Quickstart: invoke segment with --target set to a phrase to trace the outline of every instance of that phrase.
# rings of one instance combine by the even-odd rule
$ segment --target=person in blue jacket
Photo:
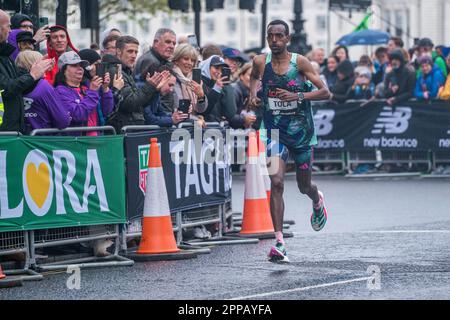
[[[438,93],[441,86],[443,86],[445,82],[445,78],[442,72],[437,65],[435,65],[431,57],[427,56],[423,56],[419,61],[422,68],[422,73],[418,77],[416,84],[415,93],[415,97],[419,100],[429,100],[437,98]]]

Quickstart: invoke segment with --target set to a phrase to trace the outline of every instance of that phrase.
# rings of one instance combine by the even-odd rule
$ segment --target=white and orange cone
[[[274,229],[271,217],[269,205],[267,199],[267,195],[259,159],[257,138],[255,132],[251,132],[249,135],[248,156],[246,167],[244,207],[243,215],[242,228],[239,234],[246,235],[268,233],[273,233]]]
[[[258,130],[257,135],[258,146],[259,156],[259,160],[262,172],[268,203],[270,209],[271,193],[271,182],[268,170],[267,163],[266,148],[263,140],[260,135],[260,133]]]
[[[174,236],[170,211],[168,197],[160,155],[159,150],[158,143],[156,138],[151,139],[148,169],[146,193],[144,205],[144,214],[142,224],[142,236],[140,245],[137,254],[148,254],[171,253],[179,252]]]

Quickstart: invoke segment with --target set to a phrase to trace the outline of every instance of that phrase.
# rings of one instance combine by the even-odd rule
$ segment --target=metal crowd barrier
[[[0,257],[11,256],[17,260],[23,260],[21,268],[17,268],[18,262],[14,262],[14,269],[4,269],[3,272],[8,276],[20,276],[24,281],[42,280],[43,276],[30,269],[31,265],[31,261],[29,249],[30,246],[29,235],[28,231],[12,231],[10,232],[0,232]],[[21,136],[21,132],[0,132],[0,136],[15,137]]]
[[[171,214],[173,231],[176,235],[176,240],[178,245],[182,246],[186,244],[191,245],[201,245],[205,246],[214,245],[241,244],[257,243],[258,239],[242,239],[234,237],[224,236],[232,227],[232,220],[231,199],[222,204],[209,206],[199,206],[199,208],[183,211],[179,211]],[[212,225],[217,225],[217,234],[213,234],[211,239],[202,240],[184,239],[183,230],[196,228],[202,226],[209,226]],[[134,238],[140,238],[142,234],[141,218],[137,218],[129,222],[125,228],[122,240],[125,244],[121,249],[127,250],[126,242]],[[152,125],[154,126],[128,126],[121,129],[122,133],[125,134],[138,131],[146,131],[170,129]],[[227,122],[206,122],[206,129],[211,128],[226,128]],[[189,122],[183,122],[171,129],[193,128],[195,123]]]
[[[73,227],[29,231],[30,245],[30,262],[33,267],[39,270],[58,270],[67,268],[70,265],[76,265],[81,268],[96,267],[123,266],[131,266],[135,262],[119,255],[121,241],[120,232],[120,225],[101,225],[99,226]],[[37,252],[39,249],[74,244],[104,240],[114,239],[114,253],[106,257],[98,257],[87,254],[76,254],[68,259],[56,261],[52,261],[48,258],[42,258]],[[116,136],[116,130],[111,126],[105,126],[101,127],[77,127],[62,129],[37,129],[31,132],[31,136],[65,133],[80,133],[96,131],[99,132],[108,132]],[[41,264],[40,259],[46,261]]]
[[[421,172],[416,170],[413,166],[422,164],[426,169],[430,173],[433,167],[431,152],[429,151],[402,151],[380,150],[372,150],[370,151],[347,151],[347,163],[348,177],[365,177],[369,176],[372,177],[377,176],[381,177],[385,176],[389,177],[396,176],[406,177],[421,176]],[[365,174],[357,173],[354,172],[356,167],[361,164],[370,164],[379,166],[386,165],[407,165],[408,169],[407,171],[379,173],[374,172]]]

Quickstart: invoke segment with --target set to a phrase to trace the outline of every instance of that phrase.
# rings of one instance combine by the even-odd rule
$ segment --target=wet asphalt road
[[[243,298],[260,299],[450,299],[450,180],[424,180],[418,179],[349,181],[342,177],[322,177],[314,179],[325,194],[329,217],[327,228],[319,234],[312,231],[309,222],[311,202],[299,194],[293,177],[288,177],[286,183],[285,193],[286,205],[286,219],[295,220],[296,224],[289,229],[295,233],[295,237],[287,240],[288,252],[292,263],[288,265],[276,265],[266,262],[266,255],[273,241],[267,240],[254,245],[225,246],[213,248],[211,255],[200,255],[197,259],[184,261],[137,263],[132,267],[81,270],[81,290],[67,290],[66,285],[69,274],[56,274],[48,276],[42,281],[25,283],[23,287],[0,290],[0,299],[197,299],[201,300]],[[233,187],[233,207],[236,212],[242,210],[243,192],[243,177],[235,177]],[[381,270],[379,290],[368,290],[368,266],[376,266]]]

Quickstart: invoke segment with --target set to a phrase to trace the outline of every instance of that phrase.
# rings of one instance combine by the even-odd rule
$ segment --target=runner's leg
[[[282,157],[271,157],[270,159],[271,167],[276,168],[275,172],[271,174],[271,197],[270,206],[271,214],[275,232],[282,232],[283,228],[284,211],[285,207],[283,198],[284,188],[284,178],[286,169],[286,165],[285,161],[280,158]]]

